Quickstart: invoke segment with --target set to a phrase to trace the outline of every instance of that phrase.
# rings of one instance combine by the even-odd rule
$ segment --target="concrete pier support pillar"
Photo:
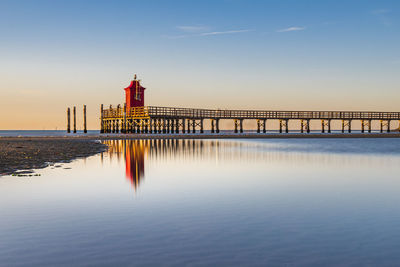
[[[307,133],[310,133],[311,129],[310,128],[310,120],[309,119],[306,121]]]
[[[196,121],[194,118],[192,122],[193,124],[192,125],[193,127],[192,132],[195,133],[196,131]]]
[[[257,119],[257,133],[260,133],[261,132],[261,128],[260,121],[261,120]]]
[[[171,119],[170,122],[170,129],[171,133],[174,133],[175,127],[174,123],[174,119]]]
[[[204,127],[203,122],[204,124],[204,119],[201,119],[200,122],[200,133],[204,133],[204,130],[203,125]]]
[[[144,127],[144,131],[145,133],[149,133],[150,119],[146,119],[145,121],[144,119],[144,124],[145,122]]]
[[[267,120],[265,118],[263,121],[263,133],[266,133],[266,124]]]
[[[328,119],[328,133],[331,133],[331,119]]]
[[[243,133],[243,119],[242,119],[239,121],[240,125],[240,133]]]
[[[148,121],[149,122],[148,127],[148,131],[150,134],[153,133],[153,128],[154,120],[150,118]]]
[[[128,133],[132,133],[132,123],[131,119],[127,119],[126,124],[126,132]]]
[[[285,122],[285,132],[288,133],[289,133],[289,119],[286,119]]]
[[[170,133],[171,132],[170,125],[171,127],[170,122],[170,121],[171,120],[167,119],[167,124],[166,129],[167,133]]]
[[[167,120],[165,119],[163,119],[162,124],[162,133],[165,133],[163,134],[167,133],[166,127],[167,123]]]
[[[78,132],[76,130],[76,108],[74,105],[73,110],[73,124],[74,122],[73,129],[73,133],[74,133]]]
[[[136,133],[137,127],[136,120],[132,119],[131,120],[132,125],[131,128],[132,129],[131,133]]]
[[[345,122],[343,119],[342,121],[342,133],[344,133],[345,126]]]
[[[124,103],[123,114],[123,119],[121,132],[124,133],[128,132],[125,130],[127,129],[126,126],[126,103]]]
[[[304,133],[304,120],[300,120],[300,132],[303,133]]]
[[[67,133],[70,133],[70,108],[67,108]],[[103,120],[101,116],[101,129],[103,129]],[[102,131],[101,132],[102,134]]]
[[[219,125],[219,119],[216,119],[216,133],[219,133],[220,132]]]
[[[238,126],[237,119],[235,119],[234,122],[234,133],[238,133]]]
[[[214,123],[214,119],[211,119],[211,133],[214,133],[215,131]]]
[[[153,133],[156,134],[158,133],[157,122],[158,124],[158,119],[152,119],[152,123]]]

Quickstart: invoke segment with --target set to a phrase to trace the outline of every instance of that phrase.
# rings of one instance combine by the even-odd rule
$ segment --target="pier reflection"
[[[383,153],[375,156],[365,155],[364,151],[334,151],[338,141],[330,141],[319,147],[312,142],[300,141],[265,141],[225,140],[193,140],[160,139],[156,140],[108,140],[102,142],[109,146],[107,154],[110,161],[116,160],[120,162],[122,157],[125,162],[125,176],[136,190],[145,176],[145,167],[150,163],[155,163],[172,161],[187,162],[199,161],[212,163],[216,165],[233,163],[242,164],[250,164],[255,163],[273,167],[281,163],[289,163],[293,165],[300,165],[312,168],[315,166],[328,165],[337,165],[338,167],[367,165],[372,166],[384,167],[386,165],[390,166],[394,161],[400,163],[400,157],[385,157]]]

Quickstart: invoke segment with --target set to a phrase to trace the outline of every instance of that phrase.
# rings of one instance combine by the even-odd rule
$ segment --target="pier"
[[[101,133],[134,133],[175,134],[204,133],[205,124],[209,123],[211,133],[220,134],[220,122],[223,120],[231,120],[233,123],[233,129],[234,133],[244,133],[244,120],[255,120],[257,133],[266,133],[270,126],[273,120],[279,121],[279,133],[289,133],[289,122],[295,120],[299,121],[300,129],[296,129],[303,133],[310,133],[311,129],[310,122],[317,120],[320,122],[320,129],[322,133],[332,133],[332,121],[341,121],[341,133],[351,133],[353,124],[357,121],[360,123],[361,133],[372,132],[372,121],[378,121],[380,126],[379,130],[382,133],[391,131],[391,122],[396,120],[400,123],[400,112],[343,111],[285,111],[263,110],[238,110],[216,109],[187,108],[171,107],[149,106],[144,106],[144,93],[146,89],[140,83],[135,74],[134,80],[124,89],[126,101],[123,105],[120,104],[115,107],[111,105],[106,110],[102,104],[100,108]],[[75,107],[74,109],[74,130],[75,128]]]
[[[370,112],[366,111],[362,112],[348,111],[284,111],[240,110],[200,109],[148,106],[127,108],[120,106],[114,107],[110,106],[107,110],[101,107],[101,133],[204,133],[204,126],[207,121],[210,125],[211,133],[220,133],[220,120],[229,120],[233,121],[233,130],[236,134],[244,132],[243,123],[244,120],[255,120],[257,127],[256,132],[265,134],[268,129],[268,125],[271,120],[279,121],[279,133],[289,133],[289,121],[296,120],[300,121],[300,132],[309,134],[311,130],[310,123],[313,119],[320,121],[321,125],[320,129],[322,133],[329,133],[333,130],[331,126],[333,120],[337,120],[341,122],[341,131],[351,133],[352,127],[357,120],[361,126],[361,132],[372,132],[372,121],[378,121],[380,126],[380,132],[391,132],[391,121],[400,121],[400,112]]]

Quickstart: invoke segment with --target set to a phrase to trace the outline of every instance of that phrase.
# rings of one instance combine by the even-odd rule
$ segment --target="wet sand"
[[[105,134],[81,136],[67,135],[63,137],[0,137],[0,175],[21,174],[21,170],[27,170],[43,168],[55,163],[68,162],[78,158],[87,157],[104,151],[107,149],[106,145],[100,143],[99,140],[118,140],[131,139],[135,140],[162,139],[262,139],[285,138],[400,138],[400,133],[370,133],[360,134],[356,133],[350,134],[318,134],[314,133],[306,134],[293,133],[271,134],[246,133],[238,134],[228,134],[224,133],[218,134],[129,134]]]
[[[29,170],[34,169],[43,168],[55,163],[68,162],[78,158],[81,158],[90,156],[106,150],[106,146],[93,140],[84,139],[68,138],[16,138],[0,138],[0,176],[5,175],[29,175]],[[22,172],[18,171],[25,170]]]

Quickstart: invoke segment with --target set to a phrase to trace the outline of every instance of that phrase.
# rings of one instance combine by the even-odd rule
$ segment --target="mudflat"
[[[69,162],[75,159],[86,157],[105,151],[108,147],[94,140],[71,138],[0,138],[0,176],[5,175],[15,174],[20,170],[26,170],[42,168],[46,167],[52,163]]]

